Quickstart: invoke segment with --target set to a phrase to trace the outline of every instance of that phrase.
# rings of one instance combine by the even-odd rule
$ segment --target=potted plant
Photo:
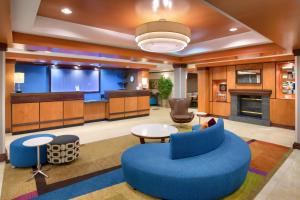
[[[168,99],[172,91],[173,85],[172,80],[171,82],[170,78],[165,78],[164,76],[160,76],[162,77],[158,80],[158,88],[160,99],[161,97],[162,105],[163,107],[167,107],[168,103]]]

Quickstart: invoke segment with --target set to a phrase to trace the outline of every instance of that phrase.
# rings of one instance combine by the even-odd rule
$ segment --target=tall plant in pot
[[[172,91],[173,85],[173,84],[170,78],[165,78],[164,76],[160,76],[162,77],[158,80],[158,89],[160,97],[162,102],[162,106],[165,107],[169,106],[168,105],[168,99]]]

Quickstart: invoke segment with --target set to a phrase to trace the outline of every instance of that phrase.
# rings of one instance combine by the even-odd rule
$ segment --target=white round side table
[[[46,177],[49,177],[41,170],[40,155],[40,146],[50,143],[53,139],[54,138],[48,137],[36,137],[38,138],[34,138],[24,141],[23,144],[24,146],[29,147],[37,147],[37,169],[32,176],[32,177],[27,180],[28,181],[35,177],[38,174],[40,174]]]
[[[207,116],[207,113],[203,112],[197,112],[195,113],[197,117],[198,115],[199,120],[199,124],[201,124],[201,117],[203,117]]]

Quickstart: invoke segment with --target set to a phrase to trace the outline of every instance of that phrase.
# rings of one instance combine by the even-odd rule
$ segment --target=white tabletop
[[[23,142],[23,145],[29,147],[34,147],[39,146],[50,143],[53,139],[52,137],[39,137],[35,138],[29,139]]]
[[[204,112],[196,112],[195,114],[198,116],[206,116],[208,114]]]
[[[131,133],[137,136],[148,138],[160,138],[169,137],[171,134],[179,132],[177,131],[179,130],[175,127],[165,124],[143,124],[134,127],[131,129]]]

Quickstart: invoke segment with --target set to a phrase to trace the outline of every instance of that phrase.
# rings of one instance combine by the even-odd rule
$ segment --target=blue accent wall
[[[100,79],[94,74],[99,73],[99,71],[89,70],[68,70],[67,72],[60,70],[56,69],[52,69],[52,75],[50,76],[50,69],[46,66],[38,66],[34,65],[17,63],[15,68],[16,72],[23,72],[25,75],[25,83],[21,87],[23,93],[46,93],[50,92],[50,78],[52,86],[55,85],[56,90],[52,88],[52,92],[61,92],[74,91],[74,84],[70,85],[71,80],[67,78],[72,72],[69,71],[77,71],[73,78],[77,79],[79,75],[81,80],[81,81],[84,86],[80,86],[81,91],[85,89],[88,91],[91,90],[99,90],[99,92],[91,93],[85,93],[85,101],[97,100],[101,100],[101,94],[108,90],[119,90],[123,89],[121,82],[124,82],[125,80],[124,76],[125,70],[117,69],[100,69]],[[100,83],[100,87],[97,83]],[[65,80],[63,82],[60,80]],[[86,73],[90,73],[89,75]],[[90,74],[93,73],[93,75]]]
[[[49,70],[47,66],[38,66],[27,64],[23,64],[17,63],[15,69],[16,72],[23,72],[25,77],[24,84],[21,84],[21,88],[23,93],[46,93],[50,91],[49,84]]]
[[[101,72],[101,79],[100,77],[101,85],[101,94],[104,94],[105,91],[110,90],[119,90],[123,89],[121,84],[120,83],[124,81],[124,75],[125,71],[124,70],[110,69],[102,69]]]
[[[52,68],[51,71],[51,92],[72,92],[76,91],[89,92],[98,92],[100,91],[99,82],[99,71],[93,70],[84,70],[68,69]]]

